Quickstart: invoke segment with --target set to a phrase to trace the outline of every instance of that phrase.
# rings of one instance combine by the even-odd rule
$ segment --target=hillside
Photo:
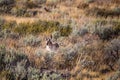
[[[120,0],[0,0],[0,80],[120,80],[120,4]]]

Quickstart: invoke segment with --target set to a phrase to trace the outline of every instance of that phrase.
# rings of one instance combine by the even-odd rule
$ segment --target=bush
[[[120,71],[116,71],[116,73],[105,80],[119,80],[120,79],[119,75],[120,77]]]
[[[24,7],[15,7],[11,9],[11,14],[17,16],[24,16],[27,11],[28,10]]]
[[[93,27],[92,32],[92,33],[97,35],[101,38],[100,39],[104,40],[108,40],[117,36],[120,34],[120,29],[119,31],[120,25],[119,26],[120,22],[118,21],[106,21],[104,20],[100,21],[102,20],[98,21],[100,20],[96,21],[92,27]]]
[[[54,31],[60,31],[60,35],[63,36],[67,36],[72,32],[72,28],[69,26],[61,26],[59,22],[47,21],[37,21],[39,22],[31,23],[21,23],[16,27],[12,30],[15,32],[23,35],[26,34],[36,34],[44,32],[47,32],[52,33]]]
[[[40,4],[42,4],[46,2],[46,0],[31,0],[32,2],[39,5]]]
[[[104,60],[105,64],[107,64],[110,68],[110,69],[114,70],[114,65],[115,67],[116,62],[118,62],[118,61],[120,57],[119,58],[120,54],[119,52],[120,50],[120,39],[118,38],[119,39],[114,39],[112,40],[105,46],[104,51],[105,55]]]
[[[88,33],[88,29],[86,28],[81,28],[78,33],[79,36],[83,36]]]
[[[45,0],[26,0],[22,1],[24,0],[18,0],[20,1],[16,1],[16,6],[18,7],[22,6],[26,8],[32,8],[39,7],[39,5],[45,3],[47,1]]]
[[[69,36],[72,31],[72,28],[69,26],[65,26],[64,28],[64,26],[60,28],[60,32],[61,36]]]
[[[13,31],[12,33],[12,29],[15,28],[16,24],[17,25],[15,21],[5,22],[7,21],[1,20],[1,24],[0,22],[1,26],[1,30],[0,35],[1,38],[7,38],[8,37],[13,39],[17,39],[19,36],[19,35],[14,33]]]
[[[36,22],[30,23],[22,23],[16,24],[16,22],[15,21],[9,22],[7,20],[5,24],[5,21],[1,19],[0,22],[0,27],[1,25],[0,30],[3,31],[1,30],[5,31],[3,30],[8,30],[8,31],[22,35],[29,34],[38,34],[44,32],[51,33],[56,31],[59,32],[60,36],[67,36],[71,34],[72,30],[72,28],[68,25],[64,26],[59,23],[60,22],[50,21],[40,21],[40,20]]]
[[[8,21],[4,22],[4,24],[2,26],[3,31],[5,29],[10,30],[16,26],[17,25],[16,21]]]
[[[41,72],[40,74],[40,70],[35,68],[29,67],[28,70],[28,75],[27,73],[28,80],[40,80],[40,77],[42,77],[41,73],[42,74]]]
[[[4,78],[5,77],[7,78],[5,79],[12,80],[19,78],[23,79],[25,77],[24,73],[25,74],[27,73],[23,71],[26,71],[27,67],[31,65],[28,64],[30,64],[27,56],[19,52],[19,53],[12,49],[7,50],[4,46],[1,46],[0,49],[0,66],[1,64],[0,69],[0,77],[1,75],[0,79],[2,79],[2,77]],[[6,73],[2,75],[4,76],[2,76],[1,76],[3,72],[4,72]]]
[[[59,1],[60,3],[60,0],[46,0],[46,4],[52,6],[56,5]]]
[[[40,65],[43,67],[41,68],[36,68],[35,64],[34,66],[33,63],[29,62],[29,60],[27,56],[23,54],[18,51],[16,51],[13,49],[8,49],[7,51],[6,47],[2,46],[0,48],[0,66],[1,64],[0,69],[0,79],[1,79],[5,78],[3,79],[14,80],[19,80],[17,79],[24,80],[44,80],[48,79],[55,80],[66,80],[66,76],[65,78],[64,75],[62,73],[55,71],[51,70],[47,70],[47,69],[51,69],[51,65],[52,66],[53,66],[53,59],[52,60],[53,56],[54,55],[48,54],[47,54],[44,56],[45,60],[44,64]],[[72,58],[72,55],[71,56]],[[53,68],[55,67],[52,67]]]
[[[15,1],[13,0],[0,0],[0,11],[1,15],[3,13],[10,13],[10,11],[14,5]]]
[[[60,36],[60,32],[58,31],[54,31],[52,34],[53,39],[57,40]]]
[[[28,35],[30,36],[27,36],[24,38],[23,43],[27,46],[35,46],[40,45],[41,41],[40,39],[32,35]]]
[[[96,0],[85,0],[85,3],[92,3]]]
[[[2,29],[3,24],[6,22],[4,19],[0,18],[0,32]]]
[[[94,8],[88,9],[90,8],[86,9],[85,13],[87,14],[85,15],[97,16],[102,17],[106,17],[104,18],[109,17],[120,16],[120,9],[119,8],[115,8],[110,10],[105,9],[101,9],[96,7]]]
[[[7,6],[15,3],[15,0],[0,0],[0,7],[4,5]]]
[[[27,79],[26,75],[27,77],[27,71],[25,67],[25,64],[27,64],[23,61],[19,62],[18,62],[14,70],[15,71],[11,71],[14,72],[14,76],[16,80],[21,79],[19,80],[26,79]]]
[[[85,3],[81,3],[76,7],[80,9],[85,9],[89,7],[89,4]]]
[[[51,74],[46,72],[46,73],[43,74],[43,76],[41,80],[67,80],[65,79],[60,75],[62,74],[55,73],[55,72]]]
[[[106,40],[112,37],[111,34],[112,36],[113,32],[112,27],[106,26],[97,26],[95,32],[94,33],[98,35],[101,39]]]

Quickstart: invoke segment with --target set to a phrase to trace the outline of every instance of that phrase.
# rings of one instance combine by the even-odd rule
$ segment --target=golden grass
[[[35,22],[39,20],[39,18],[31,17],[33,18],[23,17],[18,17],[5,15],[5,16],[0,16],[1,17],[3,17],[5,20],[10,21],[15,21],[19,24],[20,23],[29,23],[27,22],[31,23]]]

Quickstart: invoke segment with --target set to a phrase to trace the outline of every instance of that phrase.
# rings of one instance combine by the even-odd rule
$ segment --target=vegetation
[[[63,0],[0,0],[0,80],[119,80],[120,78],[120,23],[120,0]],[[48,51],[46,47],[46,40],[51,39],[52,43],[60,45],[58,49],[54,51]]]
[[[59,22],[49,21],[40,21],[39,19],[39,21],[32,23],[25,23],[15,24],[17,23],[13,21],[11,22],[3,22],[1,21],[2,26],[1,24],[1,26],[2,30],[6,30],[5,29],[9,30],[13,32],[19,33],[20,35],[31,34],[38,34],[43,32],[47,32],[50,33],[54,31],[59,31],[61,36],[66,36],[70,35],[71,31],[72,33],[72,29],[69,25],[65,26],[62,26]]]

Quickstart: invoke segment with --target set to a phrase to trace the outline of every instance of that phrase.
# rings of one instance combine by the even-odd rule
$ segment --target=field
[[[120,80],[120,4],[120,0],[0,0],[0,80]],[[46,40],[50,38],[53,43],[58,43],[59,47],[56,51],[48,51],[46,48]]]

